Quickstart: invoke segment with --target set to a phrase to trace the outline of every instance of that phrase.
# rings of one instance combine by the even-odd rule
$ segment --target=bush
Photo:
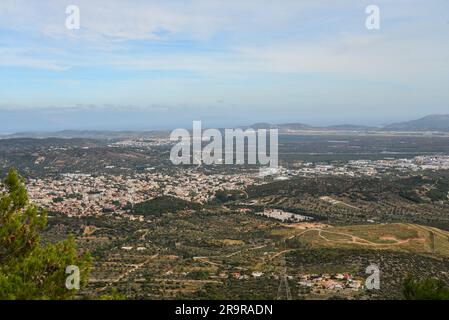
[[[402,291],[403,295],[406,300],[449,300],[449,288],[443,281],[436,279],[432,278],[421,280],[416,280],[411,276],[407,276],[403,283],[403,287]]]

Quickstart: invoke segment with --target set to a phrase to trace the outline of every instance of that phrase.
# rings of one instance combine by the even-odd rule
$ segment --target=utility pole
[[[286,300],[292,300],[290,288],[288,283],[287,268],[286,264],[285,257],[286,256],[282,255],[282,270],[283,272],[280,277],[280,281],[278,291],[277,300],[282,300],[282,296],[283,286],[285,286],[285,292]]]

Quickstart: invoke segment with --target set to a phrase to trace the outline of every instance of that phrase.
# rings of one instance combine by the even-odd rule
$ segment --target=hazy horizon
[[[202,121],[204,127],[225,128],[241,127],[261,123],[279,124],[298,123],[320,127],[336,125],[354,125],[379,127],[398,122],[404,122],[421,118],[428,115],[424,113],[415,117],[411,116],[398,117],[387,119],[381,118],[362,118],[355,114],[352,118],[343,117],[339,118],[326,116],[318,117],[311,115],[295,118],[287,115],[287,117],[281,115],[275,116],[259,114],[255,117],[248,115],[238,118],[232,115],[224,115],[216,117],[204,114],[201,110],[188,116],[182,115],[182,107],[178,107],[179,116],[167,114],[168,110],[160,109],[149,110],[144,108],[83,107],[62,109],[58,108],[33,109],[0,110],[0,117],[3,122],[0,134],[11,134],[23,132],[39,132],[76,131],[124,131],[169,130],[177,128],[191,128],[193,121]]]

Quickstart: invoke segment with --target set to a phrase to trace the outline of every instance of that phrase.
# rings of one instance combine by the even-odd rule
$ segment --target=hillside
[[[194,203],[174,197],[170,196],[161,196],[148,201],[136,204],[133,208],[133,214],[141,214],[147,216],[161,216],[162,214],[171,212],[173,213],[184,210],[197,210],[201,207],[198,204]]]

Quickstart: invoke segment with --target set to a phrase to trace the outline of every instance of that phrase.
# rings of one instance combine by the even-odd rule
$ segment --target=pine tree
[[[66,280],[69,275],[66,271],[67,266],[77,266],[80,271],[80,287],[86,286],[91,263],[90,255],[78,255],[75,241],[72,236],[61,242],[45,244],[41,243],[40,234],[47,225],[47,214],[45,210],[29,202],[27,191],[23,180],[15,170],[11,170],[2,184],[0,184],[0,299],[19,299],[23,300],[34,299],[69,299],[75,297],[76,289],[66,289]]]

